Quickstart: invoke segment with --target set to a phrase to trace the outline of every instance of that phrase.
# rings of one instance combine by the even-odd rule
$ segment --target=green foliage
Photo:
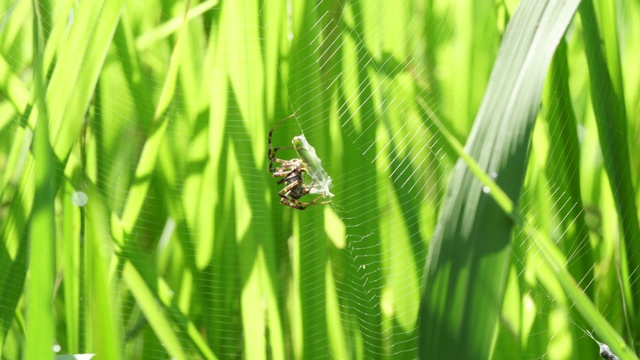
[[[520,3],[463,0],[367,1],[141,1],[123,0],[74,1],[0,0],[0,313],[0,359],[45,358],[60,354],[95,354],[100,359],[169,358],[355,358],[597,359],[601,340],[621,359],[635,359],[640,342],[638,219],[640,156],[639,98],[640,6],[637,2],[524,0]],[[294,114],[272,133],[278,159],[316,161],[333,181],[331,204],[313,205],[302,211],[283,206],[277,193],[287,186],[269,172],[267,134],[278,121]],[[318,156],[290,149],[294,137],[304,135]]]

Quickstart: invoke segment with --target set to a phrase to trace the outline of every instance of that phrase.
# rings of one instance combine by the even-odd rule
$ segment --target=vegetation
[[[186,358],[355,358],[598,359],[602,343],[621,359],[635,359],[640,345],[640,231],[639,225],[640,111],[640,3],[592,0],[498,2],[437,0],[393,1],[260,1],[0,0],[0,359],[44,359],[59,354],[95,353],[99,359]],[[316,151],[279,148],[277,158],[314,163],[288,177],[276,177],[269,171],[268,136],[276,122],[295,114],[273,131],[272,146],[289,147],[300,134]],[[283,188],[312,190],[298,201],[318,203],[301,210],[281,205],[279,193]],[[302,175],[305,187],[292,182]]]

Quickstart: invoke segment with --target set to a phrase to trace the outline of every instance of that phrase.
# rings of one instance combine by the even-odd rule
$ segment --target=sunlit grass
[[[518,5],[530,16],[541,2],[420,1],[231,1],[177,2],[116,0],[31,2],[0,1],[0,345],[0,358],[44,358],[59,344],[61,354],[97,353],[100,358],[408,358],[521,358],[598,359],[598,344],[584,333],[590,331],[622,359],[633,359],[638,342],[638,206],[639,102],[640,5],[632,2],[585,2],[574,15],[567,2],[546,4],[565,21],[516,17]],[[273,133],[273,146],[290,146],[293,137],[304,134],[333,182],[331,204],[313,205],[302,211],[283,206],[277,193],[285,187],[269,172],[267,133],[278,121],[294,114]],[[529,58],[518,58],[529,34],[540,36]],[[278,158],[310,160],[293,149],[281,149]]]

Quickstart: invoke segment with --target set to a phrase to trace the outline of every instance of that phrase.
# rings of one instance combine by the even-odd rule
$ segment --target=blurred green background
[[[96,353],[96,359],[237,359],[395,358],[510,359],[598,359],[600,340],[621,359],[634,359],[640,344],[640,231],[638,227],[640,152],[640,1],[510,1],[392,0],[258,1],[0,0],[0,359],[46,359],[58,354]],[[279,185],[268,169],[268,133],[280,119],[296,114],[273,132],[273,146],[290,146],[293,137],[304,133],[333,181],[331,204],[296,210],[280,205]],[[288,160],[298,157],[293,149],[283,149],[277,157]]]

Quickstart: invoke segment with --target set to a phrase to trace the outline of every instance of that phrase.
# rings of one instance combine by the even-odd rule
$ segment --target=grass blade
[[[159,310],[156,297],[148,286],[140,273],[131,262],[127,262],[124,267],[123,272],[123,277],[128,287],[132,293],[141,309],[145,315],[145,317],[153,329],[155,334],[172,357],[178,359],[183,359],[187,358],[181,343],[171,324],[170,317],[165,313],[164,309]]]
[[[592,106],[594,111],[605,169],[609,178],[623,235],[627,259],[627,267],[633,271],[640,268],[640,257],[634,255],[640,252],[640,230],[637,215],[637,210],[634,196],[635,192],[631,174],[631,164],[627,139],[627,117],[625,108],[624,95],[619,71],[610,72],[609,69],[620,69],[620,63],[616,44],[610,44],[613,36],[604,36],[605,46],[608,50],[606,58],[601,47],[601,40],[598,22],[591,1],[585,0],[580,7],[580,14],[584,27],[585,48],[590,73]],[[631,339],[635,338],[633,333],[638,323],[636,316],[636,309],[640,301],[640,281],[629,281],[629,276],[622,276],[622,280],[626,284],[622,287],[626,292],[627,308],[629,312]],[[608,8],[604,6],[603,13],[607,12]],[[627,274],[629,269],[622,272]],[[607,18],[604,14],[601,18]]]
[[[39,111],[34,140],[35,182],[36,188],[33,208],[30,225],[29,277],[27,292],[28,301],[27,312],[26,359],[43,359],[52,358],[54,341],[53,290],[55,275],[55,243],[54,204],[55,191],[51,175],[53,171],[52,150],[49,142],[48,119],[45,102],[46,89],[43,71],[43,57],[42,30],[38,4],[34,0],[33,5],[33,29],[34,43],[35,100],[41,110]]]
[[[513,223],[509,214],[504,212],[487,192],[491,192],[469,170],[462,160],[458,160],[432,243],[426,271],[420,317],[420,355],[424,358],[448,358],[483,359],[489,357],[500,312],[510,257],[510,242]],[[506,30],[490,81],[467,144],[466,149],[482,168],[511,199],[518,199],[524,179],[527,151],[546,73],[556,46],[573,16],[579,1],[557,2],[525,1],[520,3]]]

